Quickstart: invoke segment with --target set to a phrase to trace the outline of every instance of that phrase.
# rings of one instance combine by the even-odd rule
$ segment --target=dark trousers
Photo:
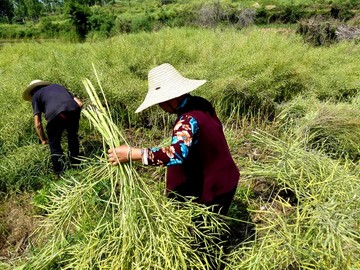
[[[207,204],[208,206],[212,206],[212,211],[223,215],[226,215],[229,209],[234,196],[236,192],[236,186],[234,189],[229,192],[222,194],[214,198],[212,202]]]
[[[211,202],[205,203],[204,204],[204,205],[212,207],[209,209],[213,212],[223,215],[227,215],[227,213],[230,207],[232,201],[235,195],[237,187],[233,187],[235,188],[230,191],[222,194],[214,198]],[[174,192],[169,192],[167,195],[168,198],[174,199],[181,202],[184,202],[185,200],[186,195],[182,195],[185,193],[184,192],[178,191],[172,191]],[[200,203],[196,200],[193,201],[198,203]]]
[[[232,201],[236,192],[236,186],[234,189],[226,193],[220,195],[214,198],[211,202],[206,204],[207,206],[211,206],[210,211],[223,215],[227,215],[229,209]],[[216,259],[219,255],[216,246],[212,252],[211,247],[207,248],[211,248],[207,251],[206,258],[206,264],[209,270],[217,270],[224,269],[224,264]],[[204,233],[212,233],[208,231],[208,223],[206,219],[206,215],[195,219],[194,221],[196,225],[199,230],[204,230]],[[224,246],[226,242],[227,237],[228,237],[227,233],[221,233],[217,234],[213,234],[213,236],[218,237],[213,239],[214,243],[220,246]],[[199,238],[200,244],[197,248],[205,248],[206,246],[204,242]],[[221,216],[218,217],[221,219]]]
[[[76,159],[79,154],[79,140],[78,135],[80,115],[80,109],[78,110],[62,112],[49,122],[48,122],[46,127],[48,139],[54,171],[57,175],[63,172],[65,168],[63,150],[61,146],[61,141],[62,135],[65,130],[67,131],[67,138],[69,154],[69,158],[71,165],[77,164],[80,162]]]

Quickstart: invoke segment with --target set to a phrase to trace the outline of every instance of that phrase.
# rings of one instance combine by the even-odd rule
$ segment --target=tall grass
[[[358,196],[360,188],[359,174],[353,168],[353,164],[348,162],[344,163],[331,159],[315,151],[308,151],[304,149],[300,140],[292,138],[284,140],[260,132],[254,134],[254,140],[258,146],[267,151],[268,155],[263,162],[254,162],[242,172],[253,181],[261,179],[274,183],[283,189],[292,190],[296,196],[298,202],[294,205],[277,194],[268,202],[264,204],[261,210],[255,208],[254,213],[258,214],[257,239],[241,245],[228,257],[232,263],[228,269],[355,269],[359,266],[360,258],[360,241],[359,221],[360,216]]]
[[[116,108],[123,115],[122,119],[128,121],[132,124],[139,123],[140,127],[148,122],[156,124],[159,117],[158,111],[149,110],[138,116],[133,113],[142,100],[138,97],[145,96],[147,87],[147,72],[154,66],[164,62],[170,62],[180,70],[184,76],[207,79],[208,83],[201,89],[197,90],[197,94],[203,95],[215,103],[222,118],[228,117],[236,108],[240,116],[249,112],[256,113],[263,111],[273,114],[278,104],[291,99],[298,94],[313,95],[322,99],[346,99],[356,95],[360,86],[357,79],[360,75],[358,70],[360,49],[353,43],[338,44],[330,48],[314,48],[304,45],[300,37],[294,34],[282,34],[266,29],[253,28],[242,31],[230,30],[200,30],[185,28],[183,29],[165,29],[155,33],[144,33],[123,35],[101,42],[95,42],[82,44],[30,43],[4,46],[1,50],[0,68],[5,79],[2,88],[12,96],[20,95],[21,90],[33,79],[42,78],[63,84],[80,96],[86,97],[80,78],[94,79],[90,63],[94,63],[97,67],[111,107]],[[17,75],[24,70],[21,77]],[[16,103],[20,103],[20,97]]]
[[[44,208],[48,214],[39,230],[38,239],[40,248],[24,268],[47,269],[95,269],[210,269],[220,263],[222,250],[220,245],[220,237],[225,231],[225,226],[216,214],[212,213],[206,208],[191,202],[181,203],[166,199],[162,193],[154,191],[136,172],[131,164],[122,164],[115,167],[108,164],[105,156],[87,160],[89,166],[82,173],[82,179],[67,179],[63,185],[59,185],[50,198],[52,202]],[[104,143],[104,154],[107,149],[126,142],[122,133],[112,121],[109,112],[106,101],[100,99],[90,81],[85,79],[84,84],[90,98],[91,102],[83,112],[97,131],[101,133]]]
[[[322,102],[311,99],[298,98],[293,100],[287,104],[283,105],[278,117],[277,118],[284,128],[286,132],[293,132],[306,141],[306,145],[310,148],[322,151],[334,159],[347,158],[357,162],[360,158],[360,112],[359,108],[356,104],[356,99],[353,99],[353,103],[339,103],[335,104],[330,102]]]
[[[0,194],[8,194],[15,192],[34,190],[41,188],[47,181],[51,181],[52,177],[49,176],[50,170],[50,161],[48,149],[42,147],[31,145],[25,146],[16,146],[10,154],[0,157]]]
[[[208,80],[207,84],[193,92],[212,101],[223,123],[236,161],[241,164],[242,184],[264,179],[272,185],[289,188],[298,196],[298,205],[291,204],[280,197],[267,199],[273,204],[258,205],[258,198],[249,197],[249,205],[255,209],[265,209],[253,213],[259,219],[257,239],[243,244],[226,258],[228,264],[227,269],[256,269],[301,268],[320,269],[353,269],[359,266],[358,241],[358,197],[359,169],[347,159],[337,160],[335,155],[327,158],[323,142],[310,149],[308,127],[322,127],[323,138],[328,137],[329,150],[335,151],[342,156],[345,144],[356,147],[357,138],[351,134],[351,122],[359,108],[359,79],[360,51],[357,43],[344,43],[325,48],[313,48],[304,44],[299,36],[291,33],[254,28],[243,31],[227,30],[198,30],[186,28],[182,29],[164,29],[158,32],[123,35],[101,42],[74,44],[51,42],[42,43],[34,42],[6,45],[0,48],[0,112],[2,116],[0,120],[0,174],[5,180],[1,186],[32,189],[48,178],[48,153],[38,146],[33,124],[31,105],[21,100],[21,92],[31,80],[38,78],[63,84],[87,103],[92,103],[81,79],[98,80],[92,71],[92,62],[96,66],[108,105],[107,117],[117,126],[137,129],[124,138],[135,146],[153,146],[154,142],[161,144],[173,118],[164,115],[155,107],[137,115],[133,114],[147,92],[147,73],[154,65],[169,61],[186,77]],[[83,269],[90,266],[107,269],[111,266],[128,265],[147,268],[162,265],[183,268],[182,254],[189,268],[203,267],[206,257],[194,239],[197,232],[188,235],[194,225],[193,218],[207,213],[206,209],[186,205],[182,208],[160,195],[162,185],[152,181],[162,177],[164,172],[161,168],[155,171],[146,168],[146,182],[134,172],[134,168],[144,173],[145,168],[132,164],[123,171],[132,180],[123,184],[120,169],[108,166],[102,152],[110,146],[83,116],[80,129],[81,143],[86,155],[99,157],[84,162],[84,172],[70,176],[55,184],[43,206],[47,216],[33,244],[27,268],[42,269]],[[285,134],[297,134],[290,140],[278,140],[265,135],[250,136],[255,126],[280,138]],[[128,204],[123,204],[123,189],[132,185],[136,188],[128,194],[147,199],[134,199]],[[125,141],[116,133],[112,146]],[[280,110],[285,118],[282,127],[278,117]],[[276,117],[277,122],[271,122],[269,115]],[[282,105],[288,101],[288,112]],[[341,105],[336,103],[348,102],[353,105]],[[216,246],[215,255],[222,250]],[[168,257],[164,256],[164,250],[169,251]],[[297,99],[301,94],[307,99]],[[125,222],[132,223],[126,229]]]

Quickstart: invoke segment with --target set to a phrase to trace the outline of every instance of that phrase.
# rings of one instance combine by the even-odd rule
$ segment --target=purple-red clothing
[[[199,198],[197,202],[207,204],[212,202],[215,198],[236,188],[239,178],[239,172],[237,167],[231,156],[223,131],[221,123],[217,117],[201,111],[192,111],[185,113],[197,119],[199,127],[199,142],[189,151],[189,155],[182,165],[178,165],[168,166],[167,171],[167,189],[178,193],[184,196],[194,196]]]
[[[179,114],[172,133],[173,140],[170,146],[160,149],[148,149],[148,164],[155,165],[167,165],[167,181],[166,186],[168,191],[172,191],[183,196],[193,196],[198,198],[197,202],[209,205],[215,200],[225,194],[232,193],[235,189],[239,180],[239,171],[231,156],[225,137],[223,130],[222,125],[215,112],[211,113],[205,110],[196,110],[196,102],[194,102],[190,108],[184,107]],[[181,164],[176,164],[176,159]],[[194,99],[190,95],[189,100]]]

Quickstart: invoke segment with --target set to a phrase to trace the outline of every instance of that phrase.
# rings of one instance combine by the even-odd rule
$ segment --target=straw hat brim
[[[175,86],[170,84],[161,88],[161,90],[155,91],[149,91],[146,96],[143,102],[137,109],[134,113],[139,113],[145,109],[157,104],[168,101],[170,100],[191,92],[192,91],[196,89],[205,83],[206,83],[206,80],[195,80],[183,78],[184,82],[179,89],[173,89],[177,87]]]
[[[22,95],[23,99],[27,101],[31,101],[32,97],[30,93],[32,93],[30,92],[36,88],[36,87],[41,86],[47,86],[53,83],[46,81],[39,81],[41,82],[37,82],[30,85],[25,89]]]

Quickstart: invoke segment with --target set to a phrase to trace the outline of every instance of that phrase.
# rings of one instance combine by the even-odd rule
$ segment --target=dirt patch
[[[32,203],[32,194],[28,193],[13,195],[0,200],[0,262],[6,262],[24,256],[29,247],[29,237],[36,227],[40,219],[34,216],[35,212]]]

